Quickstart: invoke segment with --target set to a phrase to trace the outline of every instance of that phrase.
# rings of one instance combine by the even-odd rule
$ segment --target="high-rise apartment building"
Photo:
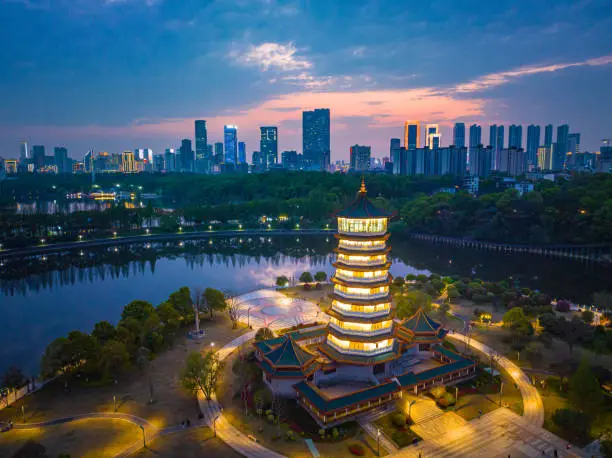
[[[194,172],[194,153],[192,147],[192,143],[190,139],[182,139],[179,152],[180,162],[180,171],[185,172]]]
[[[538,168],[543,171],[552,169],[552,159],[554,151],[554,145],[552,144],[549,146],[540,146],[537,153],[538,163]]]
[[[465,123],[457,123],[454,125],[453,134],[453,144],[457,147],[465,147]]]
[[[260,128],[260,152],[262,159],[262,164],[265,169],[268,169],[272,166],[278,163],[278,129],[274,126],[264,126]]]
[[[490,175],[493,159],[493,148],[490,146],[484,147],[481,145],[470,149],[469,160],[470,175],[485,178]]]
[[[350,146],[350,166],[351,170],[357,172],[366,171],[370,170],[371,160],[371,146],[356,145]]]
[[[330,170],[330,109],[316,109],[313,111],[304,111],[302,119],[303,147],[302,151],[306,168],[313,170]]]
[[[71,173],[72,171],[68,161],[68,157],[67,148],[63,147],[54,147],[54,159],[58,174]]]
[[[529,125],[527,129],[527,139],[526,148],[528,168],[538,166],[538,160],[537,155],[538,149],[540,145],[540,141],[541,133],[539,125]]]
[[[553,156],[552,166],[552,170],[557,171],[561,170],[565,167],[565,163],[566,157],[568,150],[568,144],[569,126],[566,124],[557,127],[557,138],[555,150]]]
[[[496,170],[498,169],[498,164],[500,160],[501,151],[504,147],[505,135],[504,125],[498,125],[500,126],[494,124],[490,126],[489,144],[492,148],[492,162],[493,160],[492,168]]]
[[[215,165],[219,165],[223,163],[224,161],[224,150],[223,143],[221,142],[216,142],[214,145],[214,163]]]
[[[45,163],[45,149],[44,145],[33,145],[32,148],[32,153],[31,158],[34,166],[34,170],[38,170],[43,168]]]
[[[517,148],[504,148],[501,153],[501,158],[498,171],[507,173],[511,176],[518,176],[523,174],[527,171],[526,153],[523,149]]]
[[[553,140],[553,125],[550,124],[545,126],[544,145],[549,147],[552,146]]]
[[[244,142],[238,142],[238,163],[241,164],[247,164],[246,155],[246,143]]]
[[[426,127],[426,146],[430,149],[435,149],[441,146],[441,135],[440,130],[438,124],[428,124]]]
[[[121,155],[120,167],[120,171],[124,173],[133,173],[136,171],[136,167],[134,153],[131,151],[124,151]]]
[[[508,149],[513,148],[517,149],[522,148],[522,125],[516,125],[512,124],[509,128]]]
[[[421,143],[420,140],[420,122],[416,121],[406,121],[404,125],[404,146],[407,150],[419,148]]]
[[[470,135],[469,140],[469,144],[470,150],[477,147],[482,144],[482,130],[481,126],[476,124],[472,124],[469,129],[469,133]]]
[[[200,173],[208,173],[210,170],[210,161],[211,159],[208,155],[208,142],[206,120],[195,120],[194,124],[195,130],[195,151],[196,171]]]
[[[238,147],[237,126],[233,125],[224,125],[224,146],[225,158],[224,163],[227,165],[231,165],[235,166],[238,162]]]
[[[164,154],[164,166],[165,170],[169,172],[173,172],[177,170],[176,158],[175,149],[173,148],[166,148]]]
[[[566,154],[566,167],[571,170],[574,170],[579,165],[578,158],[580,154],[580,133],[569,133],[568,136],[568,140],[567,147],[568,151]]]

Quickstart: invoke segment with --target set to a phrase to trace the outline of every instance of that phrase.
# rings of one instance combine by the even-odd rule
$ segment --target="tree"
[[[396,316],[399,318],[404,318],[412,315],[420,308],[427,312],[431,310],[431,297],[422,291],[416,290],[411,290],[402,295],[403,294],[396,295],[395,299],[396,303]]]
[[[405,282],[404,278],[400,276],[393,278],[393,284],[398,287],[400,287],[400,288],[404,286]]]
[[[157,308],[157,315],[161,321],[164,325],[164,332],[168,335],[173,335],[180,325],[182,317],[180,313],[175,309],[169,301],[161,303]]]
[[[107,321],[100,321],[94,325],[94,328],[92,332],[92,336],[96,339],[99,345],[103,345],[110,340],[114,339],[116,337],[117,331],[113,325]]]
[[[590,363],[585,357],[581,362],[576,371],[569,379],[569,384],[568,399],[574,408],[591,416],[596,416],[601,409],[603,401],[603,394],[599,383],[592,371]]]
[[[313,278],[310,272],[306,271],[300,275],[299,280],[300,282],[308,284],[309,283],[313,282]]]
[[[27,381],[21,369],[16,366],[12,366],[7,369],[4,375],[0,386],[11,389],[17,389],[25,385]]]
[[[285,287],[289,284],[289,280],[285,275],[281,275],[281,276],[276,277],[276,286],[279,287]]]
[[[46,348],[41,360],[41,371],[44,377],[50,378],[54,376],[58,373],[63,373],[69,369],[70,359],[70,355],[68,351],[69,341],[64,337],[60,337],[51,342]]]
[[[129,318],[133,318],[142,323],[152,314],[156,311],[153,305],[146,301],[139,300],[135,300],[126,305],[122,311],[121,320],[125,320]]]
[[[239,303],[238,296],[230,290],[224,291],[226,307],[229,317],[232,323],[232,329],[236,329],[238,324],[240,308],[239,310]]]
[[[524,313],[523,309],[519,307],[514,307],[508,311],[504,314],[502,320],[505,327],[511,327],[522,324],[527,318]]]
[[[130,355],[127,350],[125,344],[116,340],[111,340],[104,345],[100,350],[99,367],[102,372],[107,376],[112,375],[116,378],[119,373],[126,369],[129,365]]]
[[[181,287],[180,289],[174,292],[169,296],[168,301],[173,307],[176,310],[184,317],[190,316],[192,312],[193,313],[191,293],[189,287]]]
[[[314,280],[318,282],[325,282],[327,279],[327,273],[323,271],[317,271],[314,276]]]
[[[581,316],[582,319],[585,323],[590,324],[593,322],[594,318],[594,314],[592,311],[588,310],[585,309],[582,313]]]
[[[573,352],[573,346],[582,339],[586,337],[588,328],[581,319],[575,316],[571,320],[567,320],[564,318],[558,320],[557,327],[558,333],[563,340],[565,340],[568,346],[570,358]]]
[[[259,341],[271,339],[275,337],[275,336],[274,332],[269,328],[267,327],[263,327],[258,329],[254,337],[255,341]]]
[[[207,400],[211,400],[216,384],[220,369],[217,355],[213,351],[209,351],[203,356],[198,352],[192,352],[188,357],[184,368],[181,373],[181,382],[183,387],[190,392],[197,393],[200,389]]]
[[[210,316],[212,320],[213,317],[213,311],[221,311],[225,310],[227,306],[223,292],[212,288],[206,288],[204,292],[204,297],[208,307],[210,311]]]
[[[573,441],[584,441],[588,439],[588,433],[592,422],[590,417],[585,413],[568,409],[559,409],[554,412],[552,418],[553,422],[558,425],[563,432],[565,437]]]

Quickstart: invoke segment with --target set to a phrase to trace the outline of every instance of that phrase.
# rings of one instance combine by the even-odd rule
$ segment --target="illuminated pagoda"
[[[392,280],[389,270],[390,266],[387,227],[391,214],[373,205],[368,198],[365,184],[363,180],[357,198],[351,205],[337,214],[338,222],[338,246],[335,250],[337,258],[333,265],[336,269],[332,281],[334,285],[331,308],[327,312],[330,318],[325,342],[319,347],[320,351],[336,364],[337,375],[343,375],[353,378],[368,380],[374,375],[385,374],[388,366],[387,362],[398,357],[398,348],[394,334],[394,325],[391,307],[390,287]]]
[[[401,396],[403,391],[418,392],[435,386],[474,376],[476,364],[441,345],[448,331],[419,308],[413,316],[403,320],[395,319],[389,287],[393,281],[389,271],[390,265],[387,226],[391,215],[384,210],[376,207],[368,200],[366,187],[363,181],[356,200],[345,209],[337,213],[338,223],[335,274],[331,280],[334,285],[331,308],[326,312],[330,319],[326,326],[314,325],[271,339],[255,342],[255,356],[264,380],[273,393],[288,397],[294,397],[322,428],[327,428],[355,418],[359,415],[393,401]]]

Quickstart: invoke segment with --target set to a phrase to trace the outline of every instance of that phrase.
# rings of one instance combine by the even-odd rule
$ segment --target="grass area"
[[[39,391],[23,399],[0,411],[0,421],[11,419],[16,423],[22,423],[21,406],[25,406],[26,422],[37,422],[91,412],[110,412],[114,410],[113,395],[117,400],[117,412],[128,413],[145,418],[159,428],[179,423],[189,417],[192,421],[197,418],[199,411],[193,395],[187,392],[180,386],[179,375],[188,354],[193,351],[208,348],[211,341],[221,346],[244,332],[246,329],[231,329],[231,323],[226,314],[219,314],[214,321],[202,320],[201,325],[206,331],[206,337],[200,341],[194,341],[184,337],[177,339],[173,346],[160,354],[157,358],[150,362],[149,367],[143,371],[133,369],[120,376],[117,383],[104,386],[94,386],[75,376],[68,375],[49,384]],[[149,403],[151,385],[153,389],[153,404]]]
[[[82,457],[91,458],[115,456],[137,441],[141,440],[141,431],[137,426],[125,421],[100,419],[89,419],[55,426],[22,430],[14,429],[8,432],[0,434],[0,456],[11,456],[29,440],[43,445],[46,450],[46,455],[54,457],[61,453],[68,454],[74,457]]]
[[[327,296],[333,292],[333,285],[329,284],[321,284],[319,289],[314,289],[306,290],[301,286],[297,286],[280,289],[278,291],[290,297],[299,298],[313,302],[319,305],[322,311],[324,311],[330,307],[331,303]]]
[[[374,422],[375,425],[380,428],[387,438],[393,441],[400,448],[408,446],[421,440],[420,436],[410,429],[409,425],[398,427],[393,423],[392,418],[395,412],[388,414],[381,417]]]
[[[192,428],[166,436],[156,438],[146,449],[142,449],[132,455],[136,458],[199,458],[203,456],[213,456],[219,458],[238,458],[242,456],[236,452],[219,439],[214,437],[212,431],[206,427],[200,427],[198,428]]]

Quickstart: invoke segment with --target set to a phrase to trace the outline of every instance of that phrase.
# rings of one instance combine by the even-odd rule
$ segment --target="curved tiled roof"
[[[265,357],[273,366],[294,367],[302,367],[306,365],[315,358],[315,355],[301,348],[290,335],[288,335],[283,337],[283,343],[265,355]]]
[[[363,179],[361,188],[355,201],[347,207],[336,214],[337,217],[352,218],[364,219],[371,218],[388,218],[392,215],[385,210],[374,206],[367,197],[367,191]]]
[[[402,327],[410,330],[415,333],[429,333],[436,334],[441,326],[441,323],[437,322],[431,318],[424,312],[422,308],[419,308],[415,314],[402,323]]]

